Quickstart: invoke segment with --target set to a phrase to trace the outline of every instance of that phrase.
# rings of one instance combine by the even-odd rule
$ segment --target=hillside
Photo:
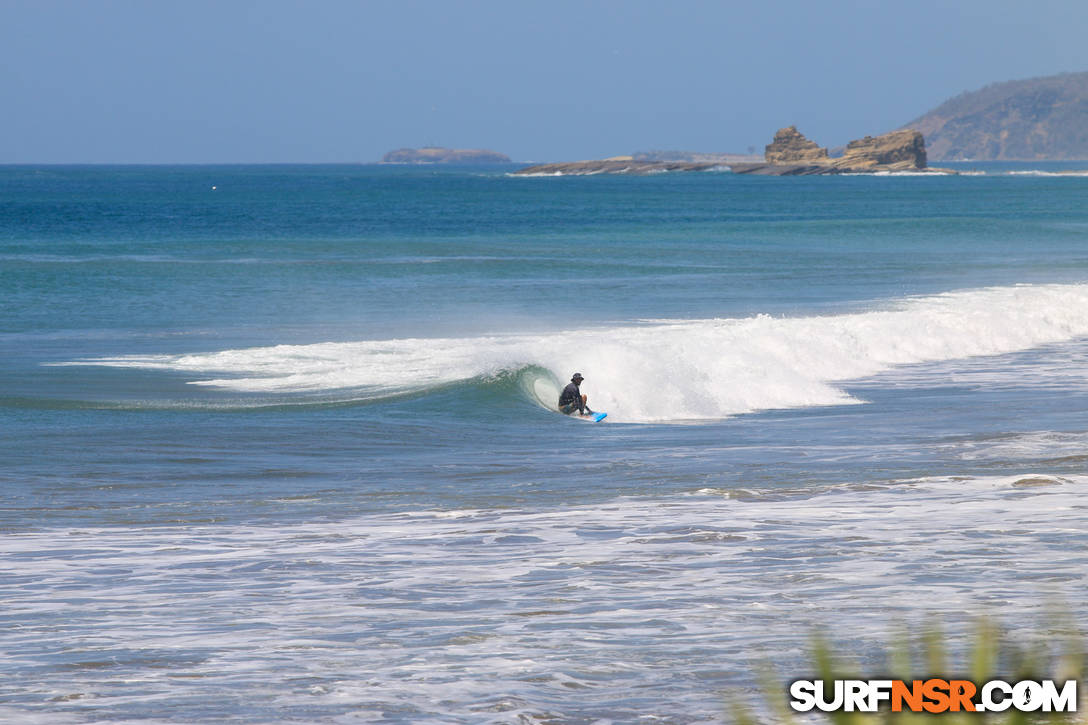
[[[1088,71],[992,84],[979,90],[962,94],[949,100],[901,128],[919,130],[924,136],[929,158],[939,160],[1088,160]]]

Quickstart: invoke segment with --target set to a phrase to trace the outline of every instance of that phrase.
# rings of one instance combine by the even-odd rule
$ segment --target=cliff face
[[[951,160],[1088,160],[1088,71],[999,83],[951,99],[907,125],[924,133],[933,158]]]
[[[811,163],[820,164],[829,160],[827,149],[820,147],[800,133],[794,125],[777,130],[772,143],[765,147],[765,159],[768,164],[806,164]]]
[[[419,149],[403,148],[385,154],[381,163],[430,164],[438,163],[451,164],[506,164],[511,163],[510,158],[503,154],[488,150],[474,149],[453,149],[434,147],[427,147]]]

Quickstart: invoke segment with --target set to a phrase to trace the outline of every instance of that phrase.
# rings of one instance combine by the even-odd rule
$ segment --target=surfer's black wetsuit
[[[575,383],[571,381],[563,390],[560,396],[558,405],[560,411],[568,415],[577,409],[581,414],[585,414],[585,407],[580,393],[579,386]]]

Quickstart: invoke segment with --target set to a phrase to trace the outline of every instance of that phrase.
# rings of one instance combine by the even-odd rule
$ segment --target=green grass
[[[951,661],[940,625],[932,622],[913,635],[903,627],[886,650],[886,665],[881,672],[859,672],[844,663],[844,657],[837,655],[827,637],[818,633],[811,638],[810,654],[812,678],[828,681],[843,679],[900,679],[906,681],[936,677],[947,679],[966,679],[978,684],[997,679],[1008,681],[1052,679],[1060,683],[1072,679],[1081,680],[1084,672],[1084,640],[1071,618],[1055,614],[1038,633],[1018,640],[1011,637],[990,618],[976,620],[969,650],[958,665]],[[1078,682],[1078,713],[1030,713],[1008,710],[1001,713],[953,712],[936,714],[882,711],[874,713],[846,712],[823,713],[812,711],[834,725],[981,725],[1072,724],[1088,722],[1082,707],[1083,697]],[[768,722],[797,725],[801,717],[790,709],[788,687],[767,665],[758,675],[764,706],[758,716],[750,705],[732,697],[727,708],[735,725],[763,725]]]

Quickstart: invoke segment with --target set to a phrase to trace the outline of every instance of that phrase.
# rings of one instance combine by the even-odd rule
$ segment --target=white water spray
[[[544,335],[512,334],[465,338],[404,339],[277,346],[178,356],[130,356],[65,363],[182,371],[194,375],[193,384],[249,393],[281,393],[350,390],[356,398],[378,398],[536,366],[552,372],[557,380],[566,380],[575,369],[584,372],[592,408],[609,411],[611,420],[641,422],[716,419],[755,411],[860,402],[836,386],[843,381],[863,378],[898,365],[1007,353],[1088,335],[1088,285],[1023,285],[972,290],[897,301],[867,312],[833,316],[655,321],[609,328],[566,330]],[[542,393],[535,381],[530,396],[547,406],[553,379]]]

